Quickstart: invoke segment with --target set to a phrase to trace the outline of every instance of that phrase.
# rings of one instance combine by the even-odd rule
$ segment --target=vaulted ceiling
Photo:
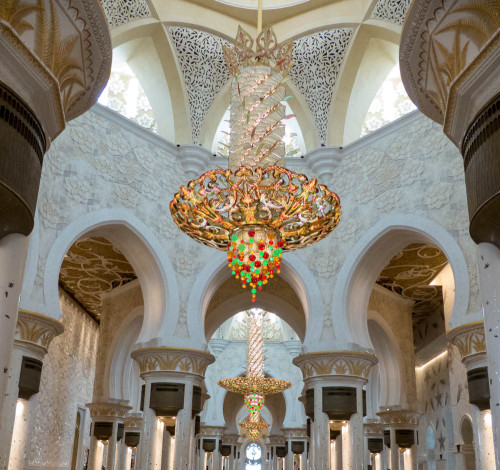
[[[240,24],[252,35],[256,34],[256,0],[103,0],[103,6],[110,24],[116,60],[126,61],[139,79],[154,111],[160,135],[175,142],[200,144],[210,149],[215,131],[229,103],[229,78],[221,47],[231,43]],[[279,41],[294,40],[294,66],[287,87],[293,98],[289,102],[304,134],[308,151],[321,145],[343,145],[358,138],[366,111],[384,79],[396,63],[401,28],[410,0],[264,0],[264,23],[272,23]]]

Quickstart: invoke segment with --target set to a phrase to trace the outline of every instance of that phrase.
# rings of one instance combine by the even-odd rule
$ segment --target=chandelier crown
[[[268,25],[260,32],[255,40],[239,25],[233,49],[224,45],[223,48],[226,64],[231,75],[235,76],[239,75],[241,70],[248,67],[262,65],[271,67],[273,71],[281,73],[283,76],[287,76],[292,66],[293,43],[289,40],[279,44],[275,33],[272,27]]]

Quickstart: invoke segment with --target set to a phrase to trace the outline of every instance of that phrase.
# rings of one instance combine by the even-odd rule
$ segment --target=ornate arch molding
[[[139,376],[139,369],[136,362],[132,360],[131,355],[140,333],[143,321],[144,311],[143,307],[135,307],[129,314],[122,323],[116,332],[107,351],[106,363],[103,380],[103,390],[109,394],[109,397],[126,400],[133,406],[138,404],[137,399],[141,397],[136,396],[140,388],[138,383],[134,384],[136,391],[135,395],[131,386],[133,382],[134,368],[137,372],[137,379]]]
[[[406,391],[403,384],[404,370],[404,365],[402,361],[402,354],[398,345],[397,340],[389,324],[375,311],[369,310],[367,316],[367,320],[375,323],[379,331],[374,331],[375,334],[379,333],[380,339],[373,341],[375,353],[378,360],[380,379],[380,407],[386,407],[396,405],[406,405]]]
[[[304,344],[312,344],[318,340],[321,332],[324,308],[322,299],[316,279],[304,262],[296,255],[288,252],[282,264],[280,275],[294,290],[301,302],[305,316],[305,329]],[[213,254],[210,260],[200,272],[196,278],[191,290],[191,294],[188,300],[187,315],[187,323],[190,330],[189,336],[195,345],[206,344],[205,329],[206,314],[210,300],[220,285],[231,276],[230,272],[227,268],[227,258],[221,251]]]
[[[466,262],[463,253],[454,238],[443,228],[435,222],[420,216],[404,214],[389,214],[368,230],[348,254],[345,262],[338,275],[332,299],[332,310],[336,312],[338,328],[346,343],[354,343],[363,348],[374,349],[367,330],[367,307],[372,288],[379,273],[391,258],[408,244],[419,242],[435,244],[441,248],[451,265],[455,283],[455,299],[451,316],[447,329],[452,325],[464,323],[469,301],[469,276]]]
[[[62,314],[59,303],[58,285],[59,273],[64,256],[73,243],[85,234],[93,236],[103,236],[119,248],[132,265],[137,275],[143,292],[145,316],[138,342],[146,343],[158,337],[167,342],[172,333],[166,325],[170,325],[176,320],[179,307],[178,291],[174,268],[164,249],[148,227],[131,213],[124,209],[105,209],[87,214],[75,220],[60,233],[51,248],[45,264],[43,285],[45,301],[44,312],[58,320]]]

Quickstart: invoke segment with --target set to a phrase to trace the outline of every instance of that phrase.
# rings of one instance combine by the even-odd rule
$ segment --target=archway
[[[468,416],[464,416],[461,423],[460,430],[461,439],[463,443],[461,451],[463,455],[464,463],[466,469],[475,470],[476,466],[475,452],[474,447],[474,436],[472,422]]]
[[[256,442],[251,442],[246,446],[245,453],[245,470],[262,470],[263,466],[263,450],[260,444]]]
[[[469,274],[463,254],[457,243],[449,233],[435,222],[419,216],[403,214],[390,214],[366,232],[348,255],[338,275],[332,301],[333,311],[340,312],[337,321],[338,337],[343,339],[344,346],[348,347],[349,343],[356,343],[362,348],[373,350],[373,345],[369,336],[367,318],[368,307],[373,288],[382,270],[393,257],[410,244],[425,244],[438,247],[444,254],[449,263],[454,287],[454,299],[449,306],[445,319],[445,324],[447,332],[454,324],[459,324],[465,320],[469,299]]]
[[[145,315],[140,335],[137,340],[140,343],[146,343],[158,337],[167,342],[174,333],[166,327],[177,319],[179,308],[178,289],[174,269],[165,251],[148,227],[127,210],[117,209],[105,209],[87,214],[75,220],[61,232],[51,248],[45,265],[44,280],[44,294],[47,312],[56,318],[60,318],[62,314],[59,302],[59,294],[58,290],[60,269],[66,254],[75,241],[84,238],[104,238],[120,251],[132,267],[142,291]]]

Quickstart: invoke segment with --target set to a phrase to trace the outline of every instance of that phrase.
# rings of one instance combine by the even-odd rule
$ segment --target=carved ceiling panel
[[[337,28],[317,32],[300,38],[294,41],[293,58],[293,65],[290,75],[294,83],[303,95],[313,116],[321,144],[327,144],[328,119],[333,95],[338,75],[348,48],[353,32],[353,28]]]
[[[133,280],[137,277],[131,265],[122,253],[106,239],[101,237],[91,237],[78,240],[70,248],[64,258],[61,268],[59,279],[61,287],[71,296],[78,301],[89,314],[96,319],[100,317],[102,306],[102,294],[110,291]]]
[[[176,26],[168,28],[169,34],[175,48],[179,65],[183,76],[188,97],[191,117],[193,143],[198,143],[201,129],[207,112],[215,97],[230,77],[226,64],[222,46],[231,47],[231,43],[220,37],[200,30]]]
[[[146,0],[101,0],[102,4],[104,10],[110,27],[116,27],[141,18],[151,17],[151,11]]]
[[[378,0],[372,13],[372,18],[383,20],[394,23],[399,25],[403,24],[408,10],[412,0]]]
[[[416,326],[421,323],[432,313],[442,306],[443,302],[442,289],[439,285],[430,285],[432,281],[446,265],[448,261],[443,251],[434,245],[417,243],[409,245],[393,257],[389,263],[381,272],[376,282],[380,285],[404,297],[416,301],[413,310],[413,325]]]

